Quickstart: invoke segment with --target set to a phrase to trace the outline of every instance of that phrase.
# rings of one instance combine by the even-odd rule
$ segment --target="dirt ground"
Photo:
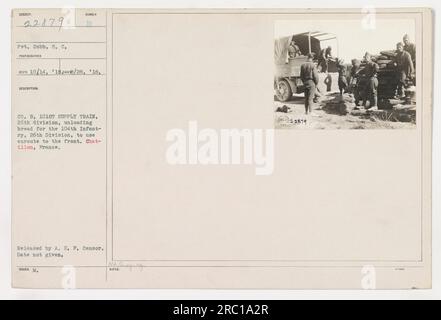
[[[304,95],[300,94],[294,95],[293,99],[287,102],[274,101],[275,119],[275,128],[278,129],[406,129],[415,128],[415,107],[398,104],[389,110],[367,111],[362,108],[358,110],[353,102],[353,98],[350,94],[346,93],[342,96],[336,92],[329,92],[324,94],[320,101],[315,104],[311,115],[305,115],[304,100]],[[276,109],[289,111],[287,112],[280,112]]]

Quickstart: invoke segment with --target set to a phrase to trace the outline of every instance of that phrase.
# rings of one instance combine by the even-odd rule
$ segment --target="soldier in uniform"
[[[329,60],[332,60],[332,47],[330,46],[329,45],[326,49],[322,49],[320,53],[319,61],[318,62],[320,67],[320,71],[326,73],[328,70],[328,64]]]
[[[358,106],[361,99],[360,92],[360,91],[357,84],[358,80],[361,62],[357,59],[352,59],[351,61],[350,82],[350,92],[353,94],[355,101],[356,106]]]
[[[415,44],[411,43],[408,35],[406,33],[403,38],[404,48],[404,50],[410,54],[413,65],[415,68],[416,49]]]
[[[364,57],[366,64],[363,70],[363,74],[366,76],[367,80],[366,86],[364,91],[363,100],[363,105],[368,109],[373,108],[377,108],[378,100],[377,89],[378,91],[378,83],[377,74],[379,70],[379,66],[371,60],[371,54],[367,52]],[[366,102],[369,101],[369,107],[367,107]]]
[[[289,58],[294,58],[300,56],[301,54],[300,48],[297,46],[294,40],[292,40],[288,48],[288,54]]]
[[[406,85],[407,80],[412,80],[414,75],[414,66],[411,58],[411,54],[404,50],[404,46],[401,42],[397,44],[397,53],[395,57],[394,65],[396,66],[397,70],[397,78],[398,82],[397,87],[397,98],[404,98],[404,91],[403,89]]]
[[[338,68],[338,83],[340,94],[341,96],[344,93],[348,86],[346,75],[347,69],[345,65],[344,66],[344,61],[340,59],[338,59],[337,70]]]
[[[311,113],[312,106],[313,104],[317,86],[319,79],[317,68],[313,62],[313,54],[309,52],[307,60],[301,67],[300,77],[304,85],[305,89],[305,114]]]

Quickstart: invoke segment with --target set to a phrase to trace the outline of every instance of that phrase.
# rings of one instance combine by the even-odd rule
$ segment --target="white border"
[[[10,245],[11,207],[10,166],[11,162],[10,143],[11,122],[10,71],[11,52],[10,41],[10,9],[27,7],[32,8],[44,7],[49,8],[69,7],[114,8],[268,8],[303,8],[307,7],[322,8],[330,7],[329,1],[315,0],[313,4],[309,1],[287,0],[234,0],[213,0],[209,1],[187,0],[158,0],[154,1],[130,0],[109,0],[104,2],[97,0],[41,0],[37,1],[4,0],[0,2],[0,38],[3,42],[0,48],[1,75],[0,80],[0,270],[0,299],[261,299],[265,300],[278,299],[441,299],[441,206],[440,202],[441,186],[440,156],[441,138],[441,122],[439,109],[440,90],[434,90],[433,153],[433,205],[432,209],[433,215],[432,225],[433,229],[433,288],[429,290],[391,290],[373,291],[351,290],[329,290],[323,291],[301,290],[111,290],[28,290],[11,288]],[[338,0],[332,3],[333,8],[349,8],[371,6],[380,8],[395,7],[432,7],[435,12],[435,39],[441,32],[436,16],[441,9],[440,1],[420,1],[372,0],[368,1],[352,0]],[[440,53],[435,42],[434,88],[439,88],[440,70],[437,63],[440,59]]]

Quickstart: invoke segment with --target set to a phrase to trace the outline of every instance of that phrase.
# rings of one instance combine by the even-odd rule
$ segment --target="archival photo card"
[[[14,288],[197,288],[220,289],[418,289],[431,287],[431,186],[433,65],[432,10],[423,8],[361,9],[217,9],[203,10],[62,8],[58,9],[17,9],[12,12],[12,275]]]

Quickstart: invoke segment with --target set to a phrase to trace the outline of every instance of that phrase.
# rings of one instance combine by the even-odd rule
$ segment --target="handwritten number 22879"
[[[44,18],[43,20],[34,19],[36,20],[27,20],[24,22],[24,26],[27,27],[56,27],[58,26],[60,30],[63,27],[64,17],[59,17],[58,19],[54,18],[50,18],[48,19]]]

